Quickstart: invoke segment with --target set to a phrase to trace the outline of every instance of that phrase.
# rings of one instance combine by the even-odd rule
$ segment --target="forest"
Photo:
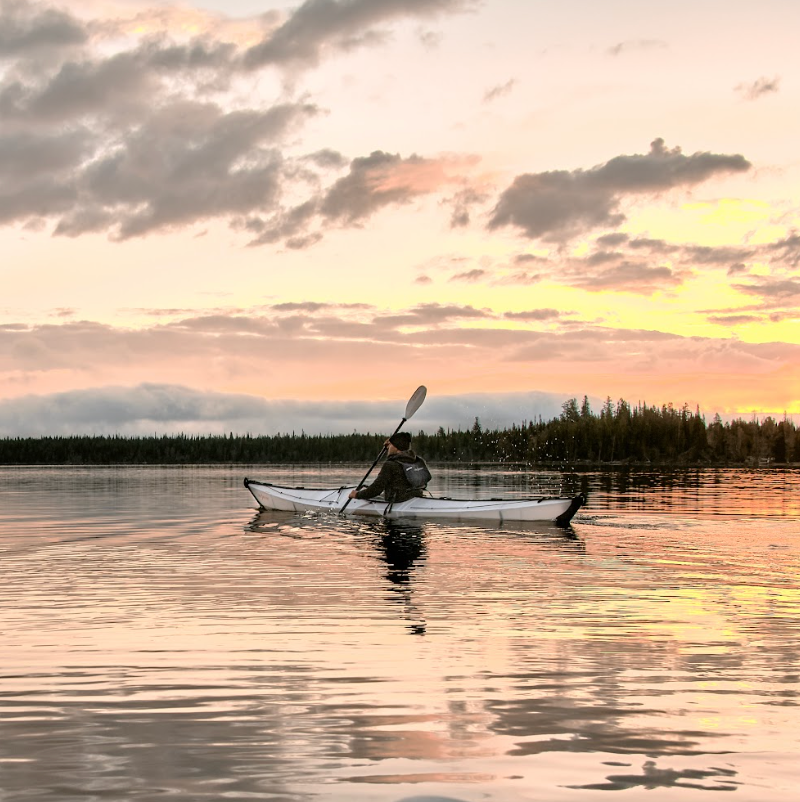
[[[490,462],[572,467],[609,464],[678,465],[768,465],[800,462],[800,437],[793,421],[785,415],[781,421],[770,416],[724,422],[717,414],[709,424],[700,412],[684,407],[632,405],[621,399],[615,403],[609,398],[598,412],[593,411],[586,396],[580,404],[575,397],[563,403],[560,416],[551,420],[524,421],[505,429],[485,429],[477,416],[469,430],[439,428],[435,433],[413,432],[413,449],[429,462]],[[0,465],[70,464],[75,465],[145,464],[298,463],[371,462],[381,449],[386,433],[308,435],[292,433],[271,435],[157,435],[142,437],[116,435],[82,435],[31,437],[7,437],[0,440]]]

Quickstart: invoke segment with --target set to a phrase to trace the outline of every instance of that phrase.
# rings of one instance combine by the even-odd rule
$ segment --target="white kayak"
[[[361,500],[356,498],[349,503],[346,512],[350,514],[392,518],[407,517],[505,521],[545,521],[567,524],[586,499],[581,495],[571,497],[549,497],[518,499],[461,500],[446,498],[420,497],[393,504],[380,499]],[[261,508],[266,509],[301,512],[314,511],[338,512],[346,503],[354,485],[328,489],[316,489],[300,487],[285,487],[244,478],[244,484]]]

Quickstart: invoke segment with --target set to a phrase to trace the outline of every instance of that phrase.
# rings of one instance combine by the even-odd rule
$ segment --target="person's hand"
[[[349,494],[349,498],[352,499],[356,498],[357,492],[354,488]]]

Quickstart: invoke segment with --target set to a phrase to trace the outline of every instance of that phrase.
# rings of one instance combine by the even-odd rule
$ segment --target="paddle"
[[[413,416],[425,400],[427,390],[425,386],[420,386],[411,397],[407,404],[404,416],[391,436],[399,432],[405,422]],[[386,452],[387,447],[384,445],[381,451],[367,472],[356,487],[356,492],[363,486],[371,472]],[[340,510],[340,514],[344,512],[351,500],[349,497]]]

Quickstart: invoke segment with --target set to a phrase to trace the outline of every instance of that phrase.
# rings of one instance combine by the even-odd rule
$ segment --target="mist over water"
[[[709,791],[735,792],[736,800],[794,800],[800,779],[796,758],[800,747],[800,472],[779,470],[585,473],[534,472],[494,467],[435,467],[433,493],[464,498],[586,492],[589,501],[569,526],[366,521],[348,517],[259,512],[242,484],[243,476],[291,485],[336,486],[359,480],[359,467],[335,466],[0,468],[0,722],[0,799],[51,802],[66,800],[366,800],[383,802],[444,796],[461,802],[608,799],[608,791],[646,792],[649,800],[707,798]]]

